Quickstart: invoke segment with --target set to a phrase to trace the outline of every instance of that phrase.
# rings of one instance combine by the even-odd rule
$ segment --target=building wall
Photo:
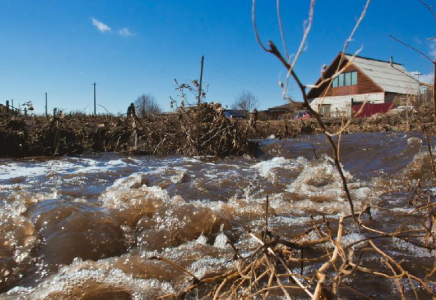
[[[319,90],[310,92],[320,96],[324,96],[328,97],[335,96],[354,95],[358,94],[379,93],[383,92],[383,89],[373,82],[367,75],[362,72],[354,65],[350,65],[343,73],[353,72],[357,72],[357,85],[347,86],[334,87],[330,85],[330,87],[326,84],[317,89]]]
[[[319,105],[330,105],[330,117],[338,117],[342,116],[351,117],[352,105],[352,98],[354,103],[367,101],[369,103],[379,104],[380,103],[384,103],[385,95],[382,91],[381,93],[375,93],[359,94],[340,96],[335,96],[322,98],[322,97],[311,99],[309,99],[311,107],[317,112]]]
[[[419,99],[418,95],[414,95],[410,94],[408,95],[392,93],[386,93],[386,102],[393,102],[398,106],[411,105],[415,103],[416,103],[417,99]]]

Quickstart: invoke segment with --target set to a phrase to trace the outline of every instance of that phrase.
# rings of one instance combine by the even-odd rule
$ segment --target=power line
[[[239,75],[225,68],[214,62],[209,59],[207,63],[206,62],[206,66],[215,71],[223,75],[239,82],[240,83],[251,86],[251,87],[262,90],[265,92],[272,93],[277,93],[277,91],[274,91],[257,83],[250,81]]]

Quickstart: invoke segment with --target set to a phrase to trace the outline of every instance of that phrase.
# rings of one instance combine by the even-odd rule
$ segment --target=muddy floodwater
[[[271,208],[270,227],[281,236],[291,238],[312,225],[310,215],[319,220],[324,215],[333,220],[350,212],[337,171],[331,158],[331,149],[322,135],[286,140],[261,140],[257,158],[248,157],[233,157],[222,159],[203,157],[124,157],[113,155],[52,158],[0,159],[0,299],[151,299],[183,289],[193,280],[185,273],[164,261],[150,260],[152,256],[162,256],[179,264],[199,278],[221,273],[233,267],[234,252],[227,240],[231,238],[243,256],[259,246],[249,236],[248,231],[261,231],[264,225],[265,199],[268,194]],[[413,228],[420,225],[408,214],[415,209],[408,204],[412,194],[408,187],[419,179],[423,188],[430,190],[434,188],[425,137],[420,133],[361,133],[342,136],[340,154],[356,210],[370,204],[373,220],[371,225],[381,230],[392,231],[401,226]],[[401,258],[405,267],[423,277],[434,265],[434,253],[398,240],[390,244],[389,253]],[[377,298],[389,298],[395,289],[395,282],[385,281],[382,286],[371,276],[362,276],[360,286],[367,294]],[[342,242],[350,244],[364,237],[364,233],[345,232]]]

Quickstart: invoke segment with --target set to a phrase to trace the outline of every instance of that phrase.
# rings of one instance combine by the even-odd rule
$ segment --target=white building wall
[[[316,111],[318,111],[318,106],[322,104],[323,105],[331,105],[330,108],[331,117],[338,117],[342,116],[351,117],[352,98],[354,102],[362,102],[367,101],[367,103],[380,104],[385,102],[384,93],[368,93],[366,94],[360,94],[340,96],[329,96],[329,97],[309,99],[311,107]]]

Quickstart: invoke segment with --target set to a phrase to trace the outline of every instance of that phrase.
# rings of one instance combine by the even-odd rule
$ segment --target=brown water
[[[233,266],[233,252],[222,230],[235,239],[237,248],[246,256],[257,246],[248,234],[248,230],[258,231],[262,230],[266,194],[270,196],[271,225],[281,236],[290,238],[311,225],[310,214],[319,219],[323,213],[333,220],[349,212],[349,207],[344,197],[338,175],[330,157],[330,148],[322,135],[289,140],[262,140],[258,158],[241,157],[218,160],[209,158],[157,157],[121,157],[114,155],[95,157],[66,157],[57,159],[31,158],[22,160],[0,159],[0,299],[152,299],[181,289],[191,282],[191,278],[165,262],[147,259],[153,256],[163,256],[178,263],[200,278],[225,271]],[[402,222],[411,228],[419,226],[408,214],[414,209],[407,204],[411,196],[407,186],[420,178],[425,189],[434,189],[424,136],[419,134],[391,133],[345,135],[342,140],[341,157],[356,209],[371,204],[374,227],[385,230],[395,230]],[[434,254],[397,240],[389,241],[391,253],[402,258],[419,276],[434,265]],[[367,277],[362,277],[360,285],[371,295],[389,298],[396,283],[381,285]],[[344,238],[345,243],[351,243],[365,237],[349,231]]]

